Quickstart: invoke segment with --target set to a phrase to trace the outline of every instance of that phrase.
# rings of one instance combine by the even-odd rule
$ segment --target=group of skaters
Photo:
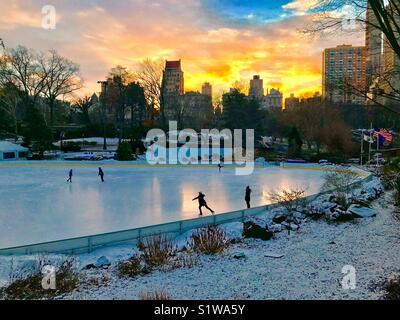
[[[105,183],[104,176],[104,172],[100,166],[98,169],[98,175],[103,183],[104,181]],[[70,169],[69,174],[68,172],[68,177],[67,182],[68,182],[72,183],[73,171],[73,169]]]
[[[214,211],[208,206],[206,200],[205,201],[205,196],[206,195],[201,192],[199,192],[198,196],[191,200],[193,201],[198,200],[199,206],[200,216],[204,215],[203,214],[202,209],[204,207],[209,210],[214,215]],[[245,201],[248,209],[249,208],[251,207],[250,203],[251,199],[251,194],[252,190],[248,185],[245,190]],[[100,166],[98,169],[98,176],[100,177],[101,181],[101,182],[105,182],[104,177],[104,172]],[[72,183],[73,172],[73,168],[69,170],[67,182]],[[221,168],[224,167],[219,164],[218,167],[220,172],[221,172]]]

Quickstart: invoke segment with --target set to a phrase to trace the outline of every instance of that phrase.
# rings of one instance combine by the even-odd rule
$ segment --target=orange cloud
[[[263,25],[227,26],[215,16],[203,8],[200,0],[190,0],[186,1],[170,0],[155,2],[140,0],[121,1],[110,4],[103,1],[101,5],[73,5],[68,1],[54,0],[57,11],[64,18],[58,23],[56,31],[47,31],[35,28],[36,18],[40,18],[40,5],[32,5],[22,11],[18,0],[10,0],[11,5],[0,5],[3,17],[13,17],[14,23],[12,29],[5,29],[4,23],[0,23],[0,29],[7,45],[13,46],[21,44],[40,50],[55,48],[61,53],[81,65],[81,72],[86,80],[86,88],[87,92],[100,91],[97,82],[106,76],[110,68],[118,64],[133,68],[137,62],[147,58],[182,59],[186,88],[192,90],[200,90],[202,82],[211,82],[215,92],[227,91],[233,82],[240,79],[250,79],[255,74],[260,74],[264,81],[265,88],[279,86],[287,96],[292,92],[299,95],[321,90],[321,52],[326,47],[336,46],[337,42],[335,38],[314,39],[300,36],[299,30],[311,21],[308,15],[287,18],[283,21]],[[284,7],[289,10],[306,10],[310,1],[297,0]],[[363,42],[359,36],[354,34],[345,39],[341,38],[340,42],[359,44]],[[25,17],[33,17],[31,21]]]

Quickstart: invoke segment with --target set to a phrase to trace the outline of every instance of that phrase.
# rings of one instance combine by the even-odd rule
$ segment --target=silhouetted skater
[[[72,182],[73,171],[74,170],[70,169],[69,174],[69,179],[68,177],[67,182],[73,183]]]
[[[247,205],[247,209],[248,208],[252,207],[250,206],[251,194],[252,191],[248,185],[246,188],[245,196],[245,200]]]
[[[208,209],[211,213],[214,213],[214,211],[210,208],[207,206],[207,203],[204,198],[205,198],[205,195],[201,192],[199,192],[199,195],[191,201],[198,200],[199,204],[199,207],[200,215],[202,215],[202,207],[204,207]]]
[[[219,172],[221,172],[221,170],[223,167],[220,163],[218,164]]]
[[[104,173],[101,167],[99,167],[98,172],[98,176],[100,176],[102,182],[104,182]]]

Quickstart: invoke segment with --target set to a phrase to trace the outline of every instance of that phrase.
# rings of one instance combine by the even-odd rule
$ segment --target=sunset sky
[[[136,64],[145,58],[182,59],[186,90],[200,90],[202,82],[211,82],[216,93],[228,90],[235,80],[244,79],[248,82],[254,74],[260,74],[264,80],[264,88],[280,87],[286,96],[293,92],[299,95],[308,94],[321,90],[321,55],[324,48],[346,43],[357,45],[364,44],[364,36],[359,34],[325,35],[321,38],[313,38],[303,35],[298,31],[311,22],[311,16],[306,10],[313,0],[163,0],[156,1],[143,0],[11,0],[0,2],[0,36],[9,48],[21,44],[34,49],[43,51],[54,48],[63,55],[80,64],[87,92],[99,91],[97,81],[105,78],[109,69],[118,64],[134,69]],[[41,26],[43,5],[53,4],[57,11],[57,25],[55,30],[44,30]]]

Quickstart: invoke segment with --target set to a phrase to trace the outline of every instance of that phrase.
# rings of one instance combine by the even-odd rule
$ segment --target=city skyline
[[[226,1],[192,0],[181,3],[175,0],[168,0],[160,2],[135,0],[122,3],[112,3],[102,0],[92,0],[82,4],[77,1],[64,2],[59,0],[52,2],[57,11],[57,26],[55,30],[45,30],[41,28],[42,6],[47,5],[46,1],[23,1],[13,0],[7,4],[0,4],[0,10],[5,17],[0,24],[0,34],[7,46],[14,47],[19,44],[42,51],[54,48],[63,55],[80,64],[82,76],[85,80],[85,89],[87,93],[99,91],[97,81],[105,78],[109,70],[116,65],[122,65],[132,69],[141,61],[146,58],[169,60],[182,60],[182,68],[185,73],[185,87],[187,91],[200,91],[203,83],[208,82],[213,86],[213,94],[217,95],[228,90],[236,80],[249,81],[256,74],[264,79],[264,86],[270,88],[279,88],[287,96],[294,92],[297,96],[313,95],[315,91],[321,91],[321,78],[322,74],[321,53],[324,48],[337,46],[337,38],[333,35],[317,39],[302,35],[298,30],[310,23],[311,15],[306,11],[312,1],[296,1],[282,0],[270,2],[249,1],[242,5],[237,1]],[[341,42],[356,45],[364,45],[364,39],[358,34],[351,33],[341,38]]]

